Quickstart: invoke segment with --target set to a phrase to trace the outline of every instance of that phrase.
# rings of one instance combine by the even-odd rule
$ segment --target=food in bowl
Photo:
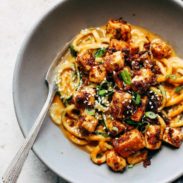
[[[90,153],[91,160],[98,165],[105,163],[114,171],[123,171],[127,166],[129,167],[141,162],[146,166],[150,164],[150,157],[153,152],[160,149],[164,143],[176,148],[180,147],[183,137],[181,130],[183,123],[183,62],[176,54],[172,47],[158,36],[143,28],[132,25],[121,19],[110,19],[105,26],[84,29],[74,38],[66,54],[61,58],[56,77],[58,91],[50,108],[50,114],[52,121],[60,127],[69,140],[81,147]]]

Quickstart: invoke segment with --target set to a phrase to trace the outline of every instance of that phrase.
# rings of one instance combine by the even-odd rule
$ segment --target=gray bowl
[[[37,25],[27,39],[19,55],[14,73],[13,92],[15,108],[19,124],[24,135],[26,136],[41,108],[46,98],[47,92],[47,88],[44,81],[45,74],[48,68],[56,54],[63,46],[68,41],[83,28],[102,25],[110,18],[122,17],[129,22],[146,28],[158,34],[173,45],[179,56],[183,57],[183,40],[182,36],[183,24],[183,7],[180,2],[167,0],[154,0],[150,1],[144,0],[97,0],[69,0],[61,3],[46,15]],[[183,145],[180,149],[175,150],[165,147],[152,159],[152,165],[147,168],[143,168],[142,165],[136,165],[133,169],[129,169],[123,173],[114,173],[109,170],[106,165],[99,166],[95,165],[91,162],[88,154],[81,150],[66,139],[60,131],[51,121],[47,115],[43,127],[33,149],[37,155],[49,168],[62,177],[72,182],[81,183],[85,182],[90,183],[97,182],[109,183],[118,182],[166,182],[175,179],[183,173]]]

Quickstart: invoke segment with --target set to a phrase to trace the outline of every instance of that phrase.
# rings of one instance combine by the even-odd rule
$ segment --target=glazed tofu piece
[[[145,140],[146,148],[152,150],[160,149],[162,143],[162,139],[161,128],[159,125],[149,125],[146,130],[145,135]]]
[[[130,39],[131,35],[131,26],[125,21],[121,19],[115,19],[117,20],[112,19],[114,20],[109,20],[106,27],[107,31],[107,33],[111,35],[112,38],[119,39],[126,41],[128,41]]]
[[[171,48],[168,44],[163,41],[159,39],[155,39],[151,42],[150,49],[151,47],[151,51],[153,55],[153,56],[159,59],[163,58],[167,58],[171,56],[172,52]]]
[[[115,136],[126,131],[127,128],[125,124],[120,122],[120,121],[109,119],[107,119],[106,122],[107,129],[108,129],[110,134],[113,136]]]
[[[117,154],[114,150],[109,150],[111,151],[107,151],[106,156],[106,162],[109,167],[114,171],[123,171],[126,166],[126,160],[120,156],[118,155]]]
[[[84,70],[89,71],[92,67],[94,65],[95,59],[91,53],[87,52],[85,53],[83,53],[77,56],[77,62],[79,62],[79,63],[83,68]]]
[[[95,131],[97,124],[98,126],[98,121],[94,116],[88,115],[85,114],[85,115],[81,117],[80,121],[81,123],[81,127],[85,129],[86,130],[91,133]]]
[[[136,129],[132,129],[134,130],[129,131],[122,135],[117,139],[116,138],[113,142],[114,150],[120,155],[125,158],[131,155],[144,148],[145,146],[145,141],[143,136],[141,132]]]
[[[146,95],[142,100],[141,104],[132,115],[131,118],[133,121],[139,122],[142,118],[145,112],[145,111],[147,104],[148,100]]]
[[[78,91],[76,93],[73,98],[74,102],[76,106],[76,107],[81,108],[89,106],[93,106],[95,102],[95,95],[96,93],[94,89],[86,86],[87,87],[82,88]]]
[[[126,105],[127,106],[130,102],[131,103],[132,96],[128,93],[127,92],[115,91],[113,95],[111,104],[110,108],[112,115],[116,118],[121,118],[123,117],[123,113]]]
[[[135,73],[135,75],[132,80],[132,87],[134,91],[143,92],[141,91],[146,91],[155,81],[155,76],[153,72],[149,69],[141,68],[143,69],[141,69]]]
[[[138,151],[138,152],[128,157],[127,156],[127,160],[128,164],[129,164],[133,165],[144,161],[147,160],[148,151],[146,150],[141,150],[143,151]]]
[[[118,71],[121,70],[124,66],[124,57],[122,53],[120,52],[122,51],[119,51],[115,52],[111,54],[107,54],[104,58],[104,66],[108,72]]]
[[[110,41],[109,48],[111,50],[120,51],[127,50],[129,46],[128,46],[127,42],[121,40],[113,39]]]
[[[105,67],[101,64],[102,65],[93,66],[90,71],[89,74],[89,81],[92,82],[99,84],[100,83],[106,78],[106,71]]]
[[[181,129],[178,129],[170,127],[166,127],[163,135],[163,141],[164,141],[173,146],[177,148],[179,148],[181,144],[183,139],[183,135],[181,131],[179,130]]]

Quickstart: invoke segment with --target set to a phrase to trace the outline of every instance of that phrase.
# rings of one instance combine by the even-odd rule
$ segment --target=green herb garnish
[[[126,119],[125,122],[130,125],[134,126],[138,126],[139,122],[136,122],[130,119]]]
[[[67,106],[70,102],[72,100],[73,96],[72,95],[67,98],[62,98],[64,104]]]
[[[173,80],[177,78],[177,76],[173,74],[170,74],[165,77],[168,78],[173,79]]]
[[[88,115],[93,115],[91,116],[95,115],[95,110],[93,109],[85,109],[85,110]]]
[[[106,48],[101,48],[97,50],[94,56],[95,56],[95,58],[101,57],[105,54],[106,50]]]
[[[99,85],[97,87],[97,93],[100,97],[103,96],[107,96],[111,95],[114,91],[113,90],[113,86],[112,82],[105,81],[103,82]]]
[[[103,96],[108,93],[108,91],[103,89],[101,90],[99,90],[98,93],[99,96]]]
[[[135,101],[135,104],[139,105],[141,101],[141,96],[137,93]]]
[[[166,92],[163,86],[161,85],[160,84],[159,88],[164,98],[165,96],[166,98]]]
[[[107,127],[104,119],[100,119],[102,120],[99,120],[99,124],[103,125],[106,130],[107,128]]]
[[[126,167],[131,168],[135,167],[133,166],[135,165],[130,164]]]
[[[141,98],[140,94],[139,94],[135,92],[133,92],[133,98],[132,99],[135,104],[138,105],[141,103]]]
[[[123,80],[125,84],[130,85],[131,83],[131,74],[126,70],[122,70],[124,71],[120,72],[120,76],[122,80]]]
[[[183,89],[183,85],[181,86],[179,86],[175,88],[175,92],[178,93]]]
[[[143,132],[145,131],[147,125],[149,125],[149,123],[145,121],[142,120],[141,122],[136,122],[130,119],[126,119],[125,122],[129,125],[131,125],[137,128],[139,128],[137,129]]]
[[[118,132],[119,130],[117,127],[113,126],[112,129],[113,131]]]
[[[103,132],[95,131],[94,133],[97,135],[102,135],[104,137],[109,137],[109,135],[107,133]]]
[[[77,55],[77,51],[74,49],[73,45],[70,45],[69,47],[71,55],[74,57],[78,56]]]
[[[154,112],[150,111],[149,111],[145,113],[145,116],[151,119],[153,119],[157,118],[157,116]]]

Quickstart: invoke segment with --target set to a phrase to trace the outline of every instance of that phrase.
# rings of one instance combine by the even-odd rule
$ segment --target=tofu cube
[[[106,77],[106,70],[102,64],[101,65],[93,66],[90,71],[89,74],[89,81],[96,83],[98,83],[98,84],[102,82]]]
[[[88,131],[88,132],[92,132],[91,133],[95,131],[95,129],[98,123],[98,120],[94,117],[90,115],[85,115],[80,119],[81,123],[81,127]]]
[[[134,91],[138,91],[138,92],[142,93],[148,89],[155,81],[154,73],[150,70],[152,69],[147,69],[143,68],[139,70],[140,71],[135,72],[134,76],[132,80],[132,88]]]
[[[129,131],[122,135],[117,139],[116,138],[113,142],[114,150],[120,155],[125,158],[135,153],[141,149],[143,149],[145,146],[145,142],[144,137],[141,132],[136,129],[132,129],[134,130]]]
[[[153,54],[153,56],[159,59],[163,58],[167,58],[171,56],[172,52],[171,48],[168,44],[163,41],[159,39],[155,39],[151,42],[151,46],[150,46],[152,54]]]
[[[128,43],[124,41],[115,39],[112,39],[110,42],[109,49],[118,51],[127,50],[128,48]]]
[[[173,146],[179,148],[182,142],[182,136],[183,138],[182,134],[183,135],[181,131],[178,129],[170,127],[166,127],[166,128],[163,135],[163,141],[164,141]]]
[[[115,52],[109,55],[106,55],[104,58],[104,65],[107,71],[112,73],[113,71],[117,71],[121,70],[124,66],[124,55],[120,52],[122,51],[118,51],[116,52]]]
[[[109,167],[114,171],[123,171],[126,166],[126,160],[120,156],[118,155],[117,154],[114,150],[111,150],[107,152],[106,155],[106,162]]]
[[[113,136],[115,136],[126,131],[127,128],[125,124],[120,122],[120,121],[109,119],[107,119],[106,122],[107,129],[108,129],[110,134]]]
[[[107,33],[111,35],[114,38],[122,40],[127,41],[130,39],[131,35],[131,26],[125,21],[121,19],[111,19],[113,20],[109,20],[106,27],[107,31]]]
[[[82,54],[81,54],[77,56],[77,62],[79,62],[79,63],[83,68],[85,71],[89,71],[94,64],[95,60],[95,59],[92,55],[92,54],[87,52]]]
[[[84,108],[88,106],[93,106],[95,103],[95,95],[96,93],[94,89],[89,87],[86,87],[82,88],[76,92],[73,98],[73,100],[77,108]]]
[[[125,107],[126,106],[131,102],[132,96],[128,93],[127,92],[115,91],[112,98],[111,107],[110,105],[111,109],[111,112],[113,116],[113,117],[118,118],[122,118],[123,116],[123,114]]]
[[[146,128],[145,136],[145,140],[146,148],[151,150],[155,150],[160,148],[162,143],[161,139],[162,139],[161,131],[161,127],[158,125],[149,125],[147,129]]]

